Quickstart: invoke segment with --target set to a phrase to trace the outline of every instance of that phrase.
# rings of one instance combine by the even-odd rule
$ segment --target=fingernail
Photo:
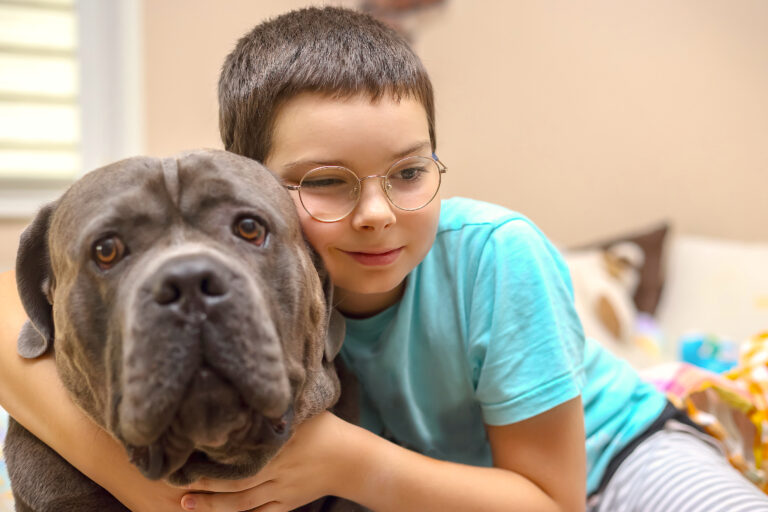
[[[187,510],[194,510],[196,506],[196,502],[194,498],[189,496],[185,496],[182,501],[182,506]]]

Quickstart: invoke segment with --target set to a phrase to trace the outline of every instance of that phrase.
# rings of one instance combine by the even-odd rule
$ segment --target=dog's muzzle
[[[122,396],[118,411],[119,431],[138,467],[149,477],[156,478],[176,469],[195,451],[202,451],[221,463],[230,456],[228,446],[248,447],[263,444],[281,444],[291,429],[290,418],[291,393],[276,327],[272,322],[271,305],[261,293],[255,277],[227,264],[224,259],[208,254],[182,254],[165,260],[138,283],[127,305],[132,314],[127,316],[123,339]]]

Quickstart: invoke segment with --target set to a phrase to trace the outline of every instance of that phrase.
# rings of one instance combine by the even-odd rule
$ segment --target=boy
[[[300,426],[286,447],[256,477],[236,482],[198,482],[193,488],[219,492],[209,495],[194,493],[183,497],[184,510],[289,510],[327,494],[339,495],[377,510],[584,510],[587,493],[595,510],[768,510],[765,496],[731,468],[709,439],[667,406],[664,398],[591,340],[585,341],[574,311],[569,276],[558,254],[529,220],[508,210],[459,198],[439,203],[438,190],[444,168],[435,155],[434,107],[430,82],[418,58],[394,32],[365,16],[346,10],[330,8],[296,11],[260,25],[242,39],[225,63],[220,82],[220,126],[226,149],[264,161],[285,183],[295,200],[307,239],[323,260],[333,280],[338,308],[347,318],[347,335],[341,356],[358,377],[363,395],[361,429],[325,412]],[[49,360],[27,364],[13,357],[10,330],[0,332],[5,380],[0,383],[2,405],[83,471],[135,510],[179,510],[178,491],[137,477],[112,442],[69,408],[48,399],[59,420],[54,428],[40,420],[48,410],[31,399],[55,381]],[[75,428],[91,428],[99,455],[68,448]],[[44,384],[22,381],[23,366]],[[116,463],[98,458],[107,452],[119,457]],[[12,295],[6,286],[0,297]]]

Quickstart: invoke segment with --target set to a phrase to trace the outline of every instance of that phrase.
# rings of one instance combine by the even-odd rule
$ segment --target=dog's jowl
[[[79,407],[124,445],[132,461],[146,477],[184,485],[200,477],[237,478],[256,473],[277,451],[299,422],[335,404],[340,392],[332,361],[344,336],[330,310],[330,284],[301,233],[294,203],[277,179],[257,162],[222,151],[195,151],[167,159],[131,158],[88,173],[55,202],[43,208],[22,236],[17,262],[18,289],[29,320],[19,338],[19,354],[30,359],[52,350],[61,380]],[[95,511],[124,510],[123,506],[101,487],[90,481],[16,422],[10,421],[5,453],[18,510]]]

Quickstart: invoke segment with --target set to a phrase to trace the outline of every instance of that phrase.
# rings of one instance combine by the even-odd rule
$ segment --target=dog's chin
[[[183,466],[164,477],[166,481],[174,485],[188,485],[203,477],[217,479],[238,479],[247,477],[256,473],[265,466],[268,461],[276,454],[281,445],[262,445],[262,446],[244,451],[242,450],[237,454],[224,459],[224,461],[212,458],[208,453],[201,451],[192,452]]]
[[[186,430],[181,418],[177,417],[166,431],[155,442],[143,446],[125,445],[131,461],[148,479],[165,479],[175,484],[186,484],[201,477],[233,479],[247,476],[255,473],[272,457],[290,436],[292,432],[293,412],[291,408],[280,418],[268,418],[256,412],[250,411],[248,420],[240,427],[230,431],[223,441],[219,433],[210,436],[194,439],[185,434]]]

